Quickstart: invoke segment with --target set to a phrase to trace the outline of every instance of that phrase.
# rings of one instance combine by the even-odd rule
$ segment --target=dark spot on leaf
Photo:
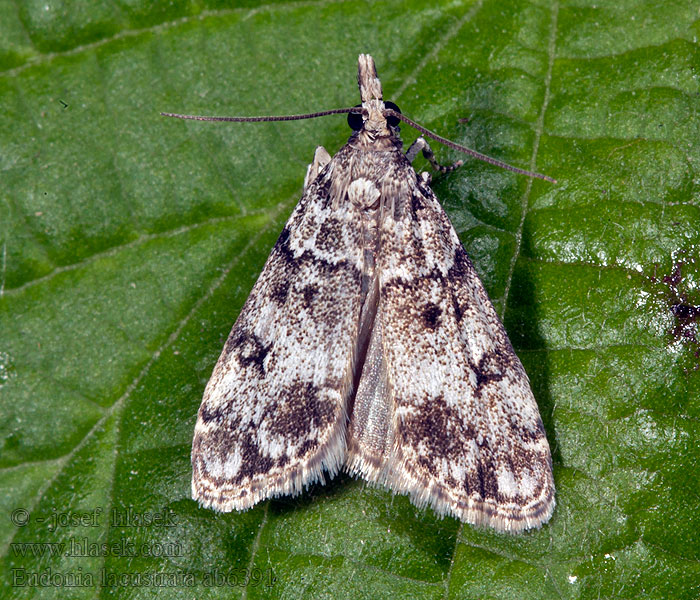
[[[690,277],[691,281],[697,278],[697,272],[696,261],[694,257],[689,258],[687,253],[683,250],[675,252],[676,260],[670,273],[659,277],[655,274],[647,279],[653,283],[662,283],[665,287],[664,297],[669,310],[674,318],[674,325],[670,333],[675,342],[679,342],[688,347],[692,352],[692,367],[685,367],[686,371],[700,369],[700,298],[690,284],[685,283],[688,278],[688,270],[695,270]]]
[[[700,314],[700,306],[696,306],[690,305],[684,303],[680,303],[671,306],[671,310],[676,317],[680,320],[692,320],[697,318]]]

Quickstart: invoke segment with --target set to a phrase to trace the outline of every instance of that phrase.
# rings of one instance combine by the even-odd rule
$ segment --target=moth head
[[[399,107],[394,103],[390,101],[373,100],[366,103],[359,104],[355,106],[362,111],[348,113],[348,124],[355,132],[364,129],[378,133],[387,129],[386,134],[398,134],[400,121],[395,115],[386,115],[385,110],[390,109],[398,113],[401,112]]]
[[[391,102],[383,102],[381,83],[377,75],[374,59],[369,54],[360,54],[358,61],[358,81],[362,102],[357,108],[361,107],[361,112],[348,114],[348,122],[351,128],[356,131],[363,131],[374,137],[390,136],[398,134],[398,119],[394,116],[386,115],[385,110],[390,109],[400,112],[397,106]]]

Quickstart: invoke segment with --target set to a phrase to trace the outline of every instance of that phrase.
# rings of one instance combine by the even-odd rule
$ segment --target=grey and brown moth
[[[437,513],[511,532],[539,526],[550,518],[555,502],[550,449],[528,378],[455,231],[431,188],[428,173],[417,174],[410,162],[421,150],[434,162],[423,136],[404,154],[398,128],[400,120],[416,125],[384,99],[372,56],[359,55],[359,81],[362,106],[297,117],[346,112],[354,134],[333,158],[320,146],[307,173],[303,194],[282,232],[235,323],[204,392],[192,443],[192,496],[204,506],[221,511],[244,510],[269,497],[300,494],[304,488],[344,470],[409,497],[419,507],[430,505]],[[548,178],[517,169],[454,144],[449,145],[521,173]],[[273,118],[205,118],[209,120],[274,120]],[[418,126],[422,132],[444,141]]]

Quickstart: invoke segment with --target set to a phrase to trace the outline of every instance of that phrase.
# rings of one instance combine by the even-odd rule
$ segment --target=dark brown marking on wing
[[[441,308],[433,303],[429,303],[424,306],[421,317],[422,315],[423,322],[426,328],[432,331],[436,329],[439,325],[440,317],[442,313]]]

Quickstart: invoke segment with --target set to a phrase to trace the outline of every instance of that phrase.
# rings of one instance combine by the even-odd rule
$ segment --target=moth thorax
[[[359,208],[363,209],[377,208],[380,196],[380,191],[373,182],[363,177],[359,177],[351,182],[348,187],[347,192],[349,200]]]

